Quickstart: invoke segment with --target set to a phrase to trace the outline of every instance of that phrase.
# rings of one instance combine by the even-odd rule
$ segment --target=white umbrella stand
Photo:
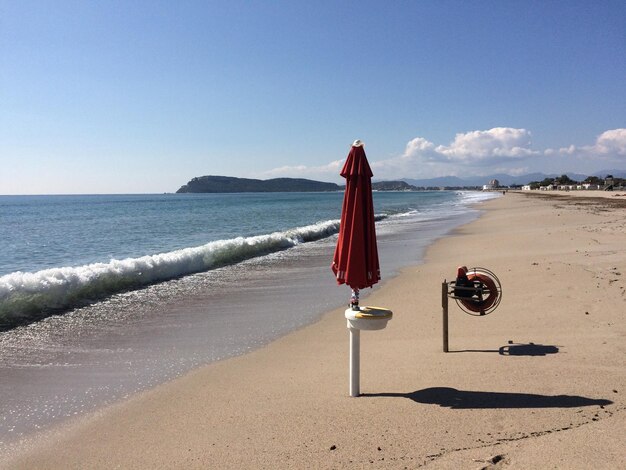
[[[379,330],[384,329],[391,318],[393,314],[391,310],[379,307],[362,307],[358,310],[349,307],[345,312],[350,337],[349,380],[349,390],[351,398],[360,396],[360,330]]]

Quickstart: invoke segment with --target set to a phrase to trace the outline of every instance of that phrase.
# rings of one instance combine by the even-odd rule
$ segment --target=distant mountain
[[[557,174],[531,173],[526,175],[514,176],[503,174],[496,174],[485,176],[460,178],[455,176],[442,177],[426,179],[410,179],[406,178],[402,180],[412,185],[419,187],[480,187],[486,184],[491,180],[496,179],[504,186],[517,185],[524,185],[534,181],[542,181],[547,178],[556,178],[564,173]],[[576,181],[583,181],[589,176],[597,176],[603,178],[610,174],[619,178],[626,178],[626,170],[603,170],[592,174],[581,174],[565,172],[567,176]]]
[[[607,176],[607,175],[611,175],[616,178],[626,178],[626,170],[620,170],[615,169],[611,170],[603,170],[599,172],[597,172],[588,176],[597,176],[603,178]]]
[[[304,179],[286,178],[279,178],[264,180],[219,176],[203,176],[194,178],[180,188],[176,193],[225,193],[248,192],[317,192],[340,191],[342,187],[334,183],[322,182]]]

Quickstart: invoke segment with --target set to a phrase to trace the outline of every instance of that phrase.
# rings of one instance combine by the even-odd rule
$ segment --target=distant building
[[[483,191],[493,190],[499,188],[500,186],[500,184],[498,180],[496,179],[491,179],[488,184],[484,185],[483,186]]]

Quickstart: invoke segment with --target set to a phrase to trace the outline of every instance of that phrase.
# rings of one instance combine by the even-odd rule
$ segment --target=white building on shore
[[[496,179],[491,179],[488,184],[484,185],[483,186],[483,191],[487,191],[496,189],[500,187],[500,184],[498,180]]]

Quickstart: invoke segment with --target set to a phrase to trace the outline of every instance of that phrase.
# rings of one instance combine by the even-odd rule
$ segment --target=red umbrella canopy
[[[335,274],[338,284],[346,284],[355,289],[370,287],[380,280],[380,272],[377,248],[371,183],[372,173],[361,142],[357,140],[352,146],[340,175],[346,179],[346,186],[343,202],[339,235],[331,268]]]

